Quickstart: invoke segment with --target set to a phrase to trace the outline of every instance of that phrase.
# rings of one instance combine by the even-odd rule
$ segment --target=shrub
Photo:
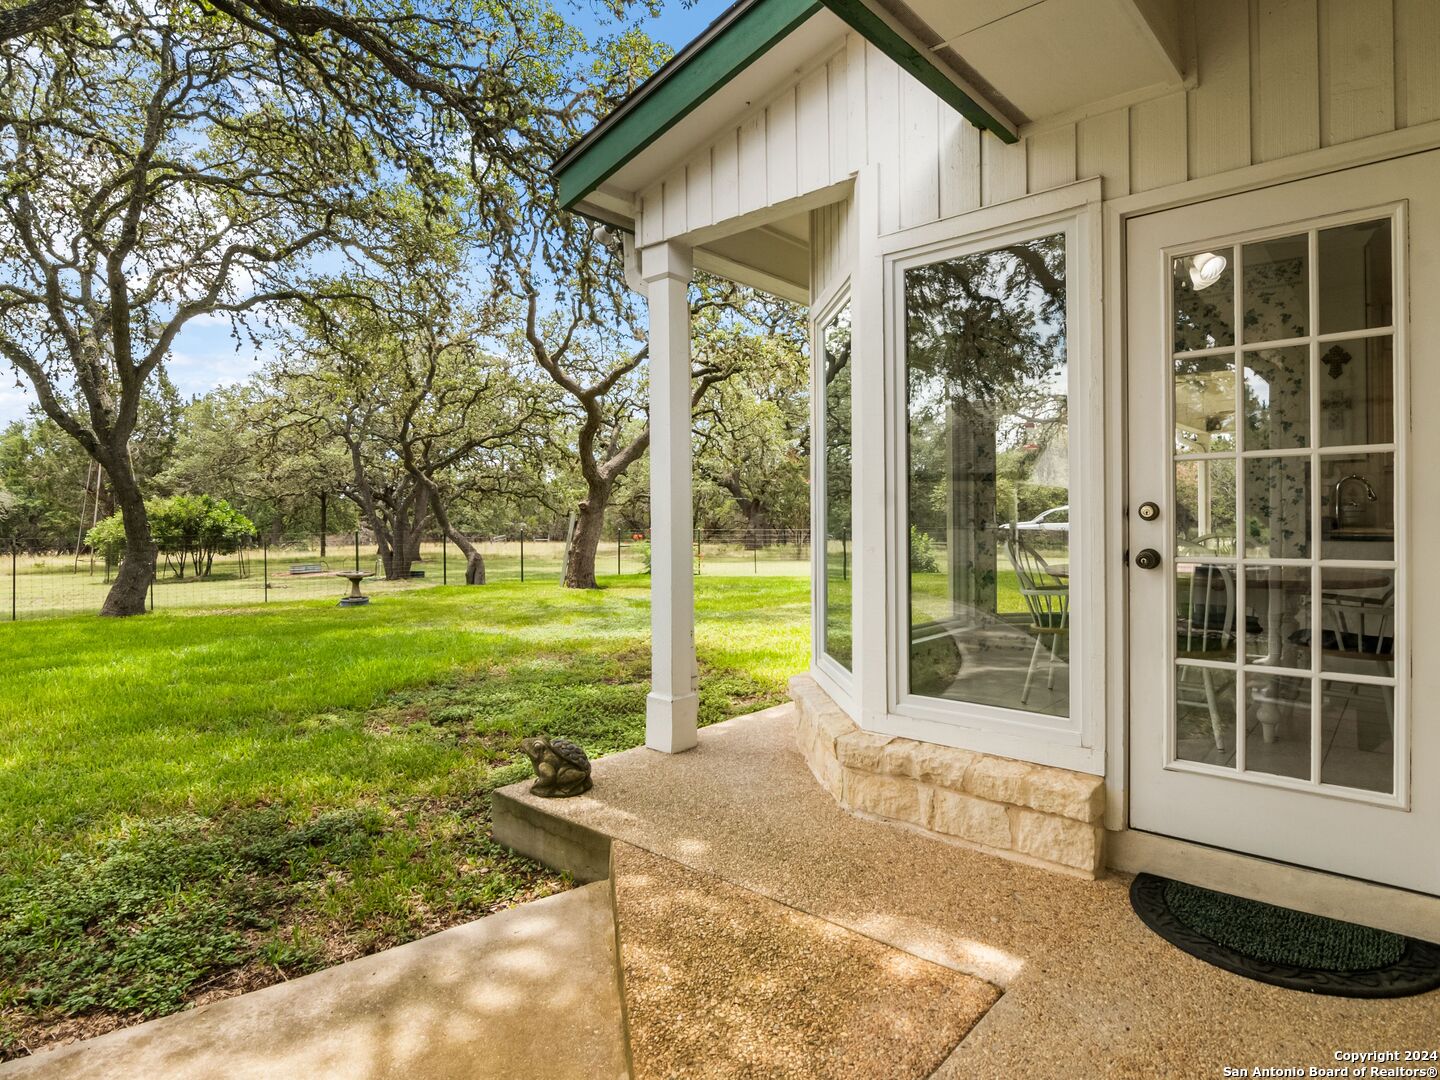
[[[180,495],[146,500],[145,505],[152,537],[163,556],[176,558],[178,575],[183,578],[188,561],[197,577],[210,573],[215,556],[236,553],[255,533],[254,523],[225,501],[208,496]],[[86,541],[92,548],[112,559],[122,554],[126,545],[122,515],[118,511],[88,531]]]
[[[912,524],[909,531],[909,565],[911,573],[937,573],[941,570],[934,551],[934,545],[930,536],[919,530]]]

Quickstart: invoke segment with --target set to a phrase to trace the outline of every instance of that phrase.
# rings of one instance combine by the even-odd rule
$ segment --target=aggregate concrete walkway
[[[932,1073],[1000,995],[990,984],[895,949],[670,860],[616,842],[613,863],[615,904],[630,1041],[636,1078],[704,1077],[708,1080],[846,1080],[873,1077],[925,1077]]]
[[[1218,970],[1174,949],[1143,926],[1129,908],[1125,875],[1092,883],[1009,862],[890,825],[860,819],[842,810],[817,784],[793,747],[793,712],[786,706],[704,729],[697,750],[672,756],[640,749],[599,760],[591,794],[571,800],[535,800],[519,784],[496,793],[496,837],[596,866],[593,841],[613,838],[935,963],[995,984],[1005,991],[934,1075],[938,1077],[1206,1077],[1223,1075],[1223,1066],[1334,1067],[1336,1051],[1435,1049],[1440,1038],[1440,992],[1398,1000],[1370,1001],[1314,996],[1262,985]],[[704,1076],[703,1068],[666,1069],[665,1075]]]
[[[3,1080],[376,1080],[383,1078],[506,1080],[522,1077],[598,1080],[628,1076],[609,884],[601,883],[534,901],[415,942],[285,983],[0,1066]]]

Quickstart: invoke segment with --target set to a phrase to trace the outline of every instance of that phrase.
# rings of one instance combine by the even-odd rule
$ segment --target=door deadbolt
[[[1150,522],[1158,519],[1160,515],[1160,508],[1154,501],[1147,501],[1140,504],[1137,511],[1140,518],[1144,521]]]
[[[1159,567],[1161,560],[1159,552],[1152,548],[1144,548],[1134,556],[1134,563],[1138,568],[1146,570],[1153,570]]]

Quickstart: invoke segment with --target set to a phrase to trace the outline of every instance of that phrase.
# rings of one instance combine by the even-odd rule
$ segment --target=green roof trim
[[[862,0],[823,0],[824,4],[854,30],[873,44],[907,72],[977,127],[990,131],[1004,143],[1013,144],[1019,141],[1019,136],[938,69],[935,64]]]
[[[1017,135],[935,66],[935,62],[861,0],[738,0],[694,41],[646,81],[615,110],[557,160],[553,168],[560,202],[568,210],[825,6],[973,124],[990,131],[1006,143],[1016,143]]]
[[[736,5],[700,37],[663,67],[613,114],[557,161],[555,171],[561,205],[570,208],[725,85],[822,7],[820,0],[757,0]]]

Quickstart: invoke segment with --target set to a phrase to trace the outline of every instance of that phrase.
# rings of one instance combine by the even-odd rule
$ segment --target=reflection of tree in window
[[[917,626],[952,622],[956,619],[1018,619],[1025,610],[1007,560],[999,552],[1008,529],[1062,567],[1068,561],[1068,514],[1046,514],[1069,503],[1065,315],[1065,236],[1054,235],[906,270],[904,282],[908,396],[912,621]],[[947,686],[957,675],[954,662],[931,663],[912,658],[912,690],[962,697]],[[935,552],[937,559],[916,561],[917,544]],[[932,686],[923,686],[926,671],[935,677]]]
[[[849,557],[850,553],[852,462],[851,425],[851,328],[848,304],[827,323],[822,332],[824,407],[825,611],[823,634],[824,651],[848,670],[852,661],[852,625]]]

